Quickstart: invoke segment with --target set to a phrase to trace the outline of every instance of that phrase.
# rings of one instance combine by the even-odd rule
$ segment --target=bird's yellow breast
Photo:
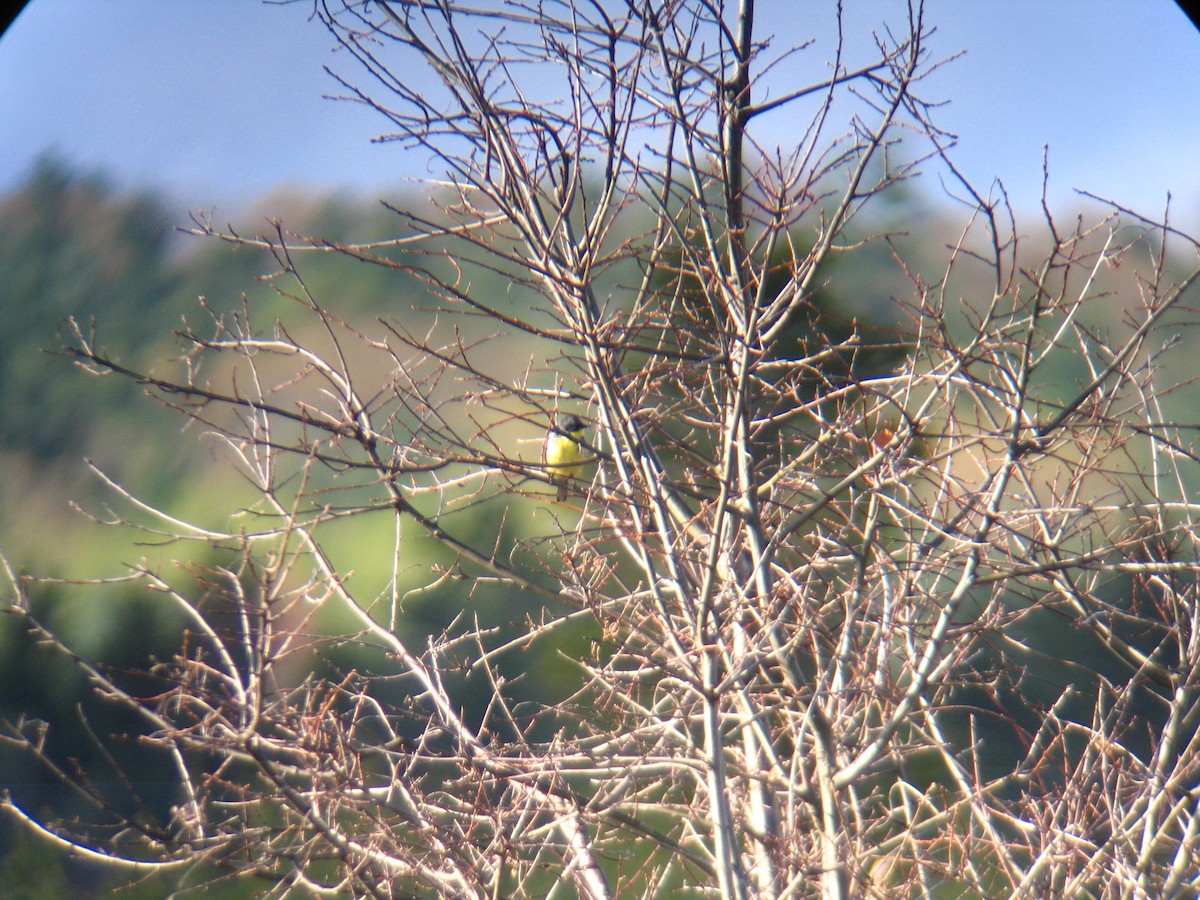
[[[564,435],[554,431],[548,435],[546,443],[545,461],[549,475],[556,480],[565,480],[577,476],[583,466],[584,454],[581,442],[583,435],[581,430]]]

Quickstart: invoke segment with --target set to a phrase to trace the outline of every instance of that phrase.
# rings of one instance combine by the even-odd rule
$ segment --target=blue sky
[[[39,153],[49,149],[78,166],[102,168],[120,185],[164,187],[180,210],[210,209],[232,213],[279,187],[338,189],[374,195],[396,190],[404,177],[424,172],[421,161],[394,145],[369,143],[385,123],[362,108],[321,98],[339,90],[322,66],[356,76],[357,70],[310,15],[311,2],[268,6],[254,0],[32,0],[0,41],[0,191],[18,183]],[[982,190],[999,176],[1020,208],[1035,209],[1041,190],[1043,145],[1050,146],[1052,202],[1059,211],[1071,205],[1073,188],[1084,188],[1147,212],[1159,212],[1169,189],[1178,224],[1200,226],[1200,35],[1171,0],[928,0],[927,19],[939,28],[932,43],[936,57],[966,52],[927,84],[924,94],[950,101],[937,120],[960,138],[954,157]],[[813,63],[827,59],[820,49],[830,46],[832,0],[760,0],[760,21],[776,30],[781,45],[816,36]],[[899,7],[896,0],[845,0],[848,19],[861,38]],[[768,137],[789,141],[788,123],[780,122]],[[940,192],[935,180],[927,178],[930,193]]]

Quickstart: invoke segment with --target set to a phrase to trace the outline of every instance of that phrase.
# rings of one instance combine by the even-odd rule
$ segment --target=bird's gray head
[[[584,426],[582,421],[578,416],[572,415],[558,415],[556,424],[559,431],[570,434],[582,430]]]

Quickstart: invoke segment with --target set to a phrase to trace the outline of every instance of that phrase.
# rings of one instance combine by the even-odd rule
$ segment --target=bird
[[[585,451],[582,445],[584,425],[577,415],[558,415],[551,427],[547,432],[543,448],[543,458],[550,480],[558,486],[557,499],[561,501],[566,498],[568,491],[567,485],[570,479],[578,475],[585,462]]]

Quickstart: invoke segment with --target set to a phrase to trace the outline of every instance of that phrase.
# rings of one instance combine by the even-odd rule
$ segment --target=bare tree
[[[1194,313],[1183,301],[1197,273],[1174,279],[1166,247],[1196,242],[1123,209],[1064,231],[1047,212],[1048,251],[1027,251],[1008,209],[960,180],[918,88],[931,69],[923,7],[913,2],[903,28],[877,34],[875,60],[852,67],[837,53],[824,80],[768,96],[763,79],[803,49],[775,50],[752,1],[456,3],[435,0],[317,3],[313,10],[371,81],[343,86],[391,122],[391,138],[437,163],[426,210],[396,207],[400,238],[355,246],[286,232],[253,238],[201,224],[195,231],[272,252],[309,327],[259,326],[252,308],[182,332],[188,351],[179,373],[132,372],[78,328],[73,353],[88,369],[126,375],[223,438],[259,496],[252,525],[216,532],[143,507],[166,532],[233,551],[238,564],[205,572],[192,589],[148,568],[130,575],[188,622],[178,656],[152,673],[167,689],[145,697],[81,658],[32,615],[28,584],[12,578],[12,611],[86,671],[97,693],[143,718],[146,741],[174,762],[179,794],[170,821],[111,809],[107,845],[97,827],[35,824],[78,850],[142,868],[208,861],[276,884],[373,896],[934,896],[949,888],[984,896],[1186,896],[1199,889],[1200,661],[1193,422],[1181,422],[1170,360],[1194,342]],[[834,280],[833,260],[866,252],[854,221],[922,164],[940,167],[969,215],[936,274],[907,267],[908,293],[874,305],[893,334],[836,322],[813,299]],[[437,322],[396,313],[364,327],[306,287],[305,255],[329,251],[388,268],[437,302]],[[454,584],[478,598],[513,588],[538,602],[515,638],[464,613],[447,631],[416,641],[405,627],[405,600]],[[384,594],[359,595],[325,544],[339,520],[367,513],[394,520],[396,578]],[[593,650],[573,658],[579,689],[539,705],[515,690],[505,667],[581,620],[599,629]],[[536,447],[559,412],[584,419],[586,466],[561,505]],[[795,115],[797,143],[778,152],[754,141],[760,121]],[[463,671],[490,686],[486,712],[469,721],[454,686]],[[355,671],[309,671],[326,647],[362,645]],[[21,723],[4,738],[39,752],[40,725]],[[519,522],[542,508],[559,526],[549,539]],[[338,633],[321,616],[334,607],[354,625]],[[427,581],[409,588],[400,574],[415,565]],[[418,66],[437,77],[433,89],[408,76]],[[432,544],[449,563],[425,566]],[[408,700],[382,699],[400,681]]]

